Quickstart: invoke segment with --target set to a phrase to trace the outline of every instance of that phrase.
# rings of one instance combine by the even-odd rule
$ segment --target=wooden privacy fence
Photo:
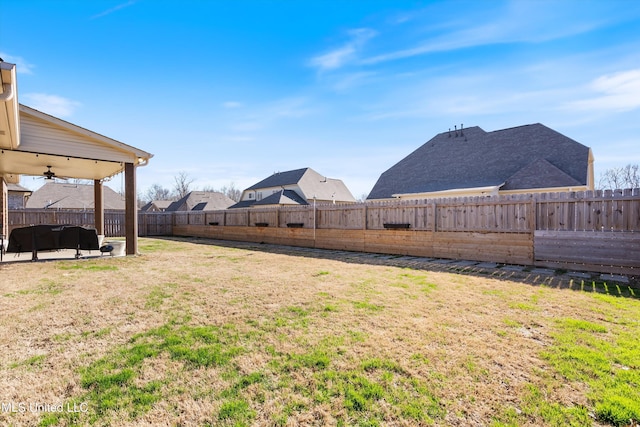
[[[213,238],[395,254],[465,259],[637,275],[640,270],[640,189],[627,190],[532,194],[505,196],[377,202],[342,205],[333,204],[301,207],[252,208],[210,212],[187,212],[175,213],[173,235],[209,237]]]
[[[94,228],[94,211],[39,209],[9,210],[9,232],[15,228],[41,224],[68,224]],[[172,213],[160,212],[146,213],[140,212],[138,216],[139,236],[172,235],[173,217]],[[125,237],[125,212],[120,210],[106,210],[104,214],[105,237]]]
[[[252,208],[216,211],[139,213],[139,236],[163,235],[197,236],[231,240],[274,243],[298,246],[435,257],[464,259],[638,275],[640,268],[640,189],[628,190],[572,192],[483,197],[374,202],[354,204],[322,204],[306,206]],[[47,223],[64,223],[93,226],[93,212],[68,212],[45,210],[10,211],[9,219],[10,227]],[[124,212],[105,212],[105,232],[107,236],[124,236]]]
[[[532,213],[533,206],[530,199],[506,199],[499,202],[479,198],[475,200],[463,201],[423,201],[399,201],[352,204],[325,204],[314,206],[277,207],[251,208],[203,212],[174,212],[174,225],[252,226],[293,228],[358,230],[358,229],[381,230],[391,228],[403,228],[421,231],[491,231],[508,233],[517,232],[530,232],[534,229],[530,220],[535,217]]]
[[[420,231],[485,232],[515,233],[532,232],[537,230],[578,231],[640,232],[640,189],[535,194],[489,197],[474,197],[404,201],[373,202],[354,204],[326,204],[309,206],[249,208],[206,212],[175,212],[174,225],[256,226],[285,227],[295,224],[301,228],[330,229],[359,229],[380,230],[388,228],[407,228]]]

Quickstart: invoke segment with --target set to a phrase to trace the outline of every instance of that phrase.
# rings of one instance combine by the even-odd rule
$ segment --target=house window
[[[256,200],[258,200],[258,201],[262,200],[262,192],[257,192],[256,196]]]
[[[253,199],[253,193],[249,193],[249,199]]]

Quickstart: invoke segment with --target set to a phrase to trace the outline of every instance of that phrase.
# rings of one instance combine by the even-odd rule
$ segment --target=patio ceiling
[[[45,172],[50,171],[54,173],[54,178],[72,178],[100,180],[110,177],[119,173],[123,170],[123,163],[90,159],[85,159],[39,153],[33,153],[16,150],[1,150],[0,155],[0,172],[5,175],[7,182],[17,183],[20,175],[44,176]]]

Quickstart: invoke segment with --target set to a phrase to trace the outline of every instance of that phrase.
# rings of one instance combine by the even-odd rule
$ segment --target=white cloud
[[[355,58],[366,42],[378,34],[374,31],[366,28],[362,28],[349,31],[350,40],[342,46],[326,53],[313,57],[310,61],[310,65],[317,68],[321,71],[331,70],[339,68]]]
[[[95,19],[103,17],[110,14],[127,7],[134,5],[136,2],[136,0],[131,0],[127,2],[120,4],[112,8],[106,10],[90,17],[90,19]]]
[[[568,103],[566,108],[581,110],[605,110],[621,112],[633,110],[640,107],[640,69],[632,69],[634,70],[625,71],[601,76],[591,82],[588,88],[597,95],[593,97]]]
[[[20,74],[33,74],[34,65],[27,62],[24,58],[17,56],[10,55],[4,52],[0,52],[0,56],[5,62],[12,63],[16,65],[16,72]]]
[[[360,62],[365,65],[370,65],[427,54],[485,45],[508,43],[535,43],[547,41],[587,32],[608,23],[596,14],[583,16],[576,18],[576,11],[571,8],[558,7],[554,1],[524,2],[515,1],[507,4],[504,9],[480,9],[461,18],[456,15],[452,15],[449,22],[445,21],[437,24],[442,31],[409,47],[375,55],[364,59]]]
[[[244,106],[241,102],[235,101],[227,101],[222,104],[223,107],[227,109],[233,109],[240,108]]]
[[[26,104],[35,109],[58,117],[68,117],[72,116],[76,109],[82,105],[81,103],[70,99],[55,95],[40,93],[30,93],[22,95],[22,98],[26,100]]]

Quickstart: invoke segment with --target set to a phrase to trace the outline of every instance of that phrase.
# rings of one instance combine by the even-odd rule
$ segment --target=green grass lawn
[[[125,425],[167,422],[173,425],[231,426],[271,425],[408,426],[479,424],[497,426],[544,425],[552,426],[627,425],[640,422],[640,300],[585,290],[558,289],[484,277],[367,265],[271,253],[255,248],[223,247],[201,242],[142,239],[140,257],[3,266],[1,273],[15,278],[1,287],[3,345],[1,386],[4,402],[46,401],[84,410],[55,412],[1,412],[0,422],[7,425]]]

